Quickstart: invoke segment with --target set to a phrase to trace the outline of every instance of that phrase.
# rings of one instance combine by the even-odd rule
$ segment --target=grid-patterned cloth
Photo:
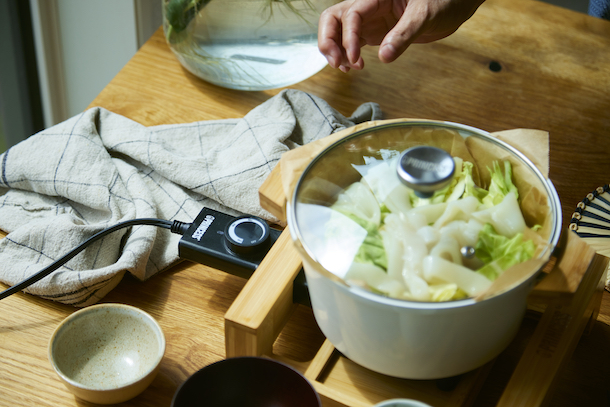
[[[0,243],[0,280],[10,285],[16,284],[45,267],[94,234],[119,222],[137,218],[158,218],[191,222],[204,206],[232,214],[249,213],[273,220],[258,204],[258,189],[284,152],[363,121],[381,118],[379,107],[373,103],[361,105],[351,118],[345,118],[320,98],[295,90],[286,90],[249,112],[244,118],[147,127],[101,108],[94,108],[30,137],[0,156],[0,228],[9,233]],[[78,306],[91,305],[99,300],[118,284],[126,270],[142,281],[165,269],[178,260],[178,235],[153,226],[138,226],[115,232],[95,243],[54,273],[29,287],[26,291],[44,298]]]

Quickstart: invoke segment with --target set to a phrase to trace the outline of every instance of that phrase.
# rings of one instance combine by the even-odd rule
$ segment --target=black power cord
[[[160,227],[168,229],[173,233],[184,235],[191,225],[190,223],[186,223],[175,220],[171,221],[161,219],[147,218],[140,218],[122,222],[107,228],[97,233],[86,240],[78,246],[45,268],[35,274],[15,285],[1,292],[0,293],[0,300],[1,300],[15,293],[24,289],[47,276],[61,267],[66,263],[77,255],[92,243],[109,234],[118,230],[129,227],[139,225],[148,225]]]

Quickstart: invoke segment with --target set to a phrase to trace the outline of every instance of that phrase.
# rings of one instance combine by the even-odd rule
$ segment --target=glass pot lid
[[[384,124],[353,133],[327,148],[313,160],[300,177],[289,205],[289,222],[293,234],[311,259],[323,268],[351,285],[364,286],[373,292],[394,298],[422,301],[447,301],[475,296],[505,269],[531,257],[540,257],[554,248],[559,238],[561,223],[559,199],[553,186],[527,157],[514,148],[479,129],[447,122],[407,121]],[[416,153],[406,176],[404,172],[409,151],[430,148],[446,156],[429,158]],[[455,167],[448,176],[447,156]],[[455,265],[444,271],[447,261]]]

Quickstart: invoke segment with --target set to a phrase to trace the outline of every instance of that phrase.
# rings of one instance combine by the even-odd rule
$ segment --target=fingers
[[[361,69],[365,66],[361,54],[361,48],[365,45],[380,45],[378,56],[381,61],[387,63],[394,61],[414,42],[422,43],[435,41],[451,34],[466,20],[471,17],[484,0],[345,0],[324,11],[320,18],[318,38],[320,50],[333,68],[338,68],[345,72],[351,69]]]
[[[407,4],[406,9],[397,23],[386,35],[380,45],[378,53],[379,58],[382,62],[387,63],[392,62],[405,52],[408,47],[427,31],[430,25],[430,11],[426,6],[425,2],[411,2]]]
[[[445,9],[454,0],[345,0],[324,11],[320,18],[318,42],[320,50],[333,68],[338,68],[345,72],[351,69],[361,69],[365,66],[361,54],[361,48],[365,45],[379,45],[379,59],[386,63],[396,60],[414,42],[427,42],[449,35],[445,30],[439,33],[436,18],[441,10]],[[484,0],[467,0],[479,2]]]
[[[321,15],[319,23],[318,44],[320,50],[333,68],[340,68],[344,73],[352,69],[361,69],[365,66],[359,50],[368,42],[362,37],[362,27],[365,22],[364,18],[375,10],[378,0],[346,0],[325,10]]]
[[[318,47],[320,51],[326,58],[330,66],[334,68],[339,68],[343,59],[343,52],[341,44],[341,22],[340,20],[341,10],[333,10],[335,7],[331,7],[323,12],[320,16],[318,34]]]
[[[342,25],[342,44],[346,54],[347,59],[351,67],[355,69],[362,69],[364,63],[361,56],[361,48],[365,45],[379,45],[386,34],[399,18],[394,15],[393,8],[394,4],[402,4],[401,0],[354,0],[349,7],[345,9],[341,19]]]
[[[346,55],[348,64],[355,69],[362,69],[358,61],[361,61],[360,52],[361,47],[367,43],[362,37],[362,27],[364,23],[363,15],[366,16],[367,10],[371,2],[369,1],[360,1],[352,4],[345,12],[342,17],[342,45]]]
[[[379,57],[382,62],[391,62],[397,59],[413,43],[426,43],[436,41],[452,34],[467,20],[472,16],[484,0],[409,0],[404,11],[397,23],[388,33],[380,45]]]

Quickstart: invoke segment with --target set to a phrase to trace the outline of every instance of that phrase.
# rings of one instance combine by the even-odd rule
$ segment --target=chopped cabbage
[[[502,235],[512,237],[519,233],[522,233],[527,227],[517,200],[516,194],[509,192],[498,204],[486,209],[472,214],[473,217],[483,223],[489,223]]]
[[[482,199],[482,203],[487,207],[492,207],[502,202],[505,196],[512,192],[518,200],[519,196],[518,191],[512,180],[512,168],[510,162],[504,160],[504,172],[502,172],[499,164],[496,160],[493,164],[493,170],[487,168],[491,175],[491,180],[487,195]]]
[[[355,166],[362,176],[361,180],[353,184],[340,194],[331,208],[347,216],[363,228],[367,234],[345,276],[347,280],[365,287],[377,293],[395,298],[422,301],[449,301],[478,295],[488,288],[503,271],[532,257],[535,250],[535,242],[522,238],[527,228],[519,205],[517,189],[512,181],[512,169],[509,161],[492,163],[490,188],[485,189],[476,185],[473,178],[473,163],[456,158],[456,172],[450,185],[427,199],[417,197],[410,188],[398,181],[395,171],[397,152],[386,151],[382,160],[367,157],[363,166]],[[465,247],[475,247],[475,258],[465,257],[460,250]]]
[[[439,190],[435,191],[431,198],[423,198],[416,195],[414,191],[411,192],[410,196],[411,206],[416,207],[445,202],[450,202],[459,199],[463,194],[465,190],[466,180],[466,175],[463,170],[463,159],[454,156],[454,160],[456,168],[456,172],[449,185]]]
[[[382,238],[379,232],[375,230],[368,233],[357,254],[354,261],[360,263],[367,263],[372,264],[387,270],[388,265],[386,252],[384,247]]]
[[[476,198],[481,204],[485,198],[488,194],[487,190],[476,185],[473,178],[473,163],[464,160],[463,165],[463,169],[465,186],[464,191],[463,198],[471,196]]]
[[[468,296],[464,291],[458,288],[457,284],[453,283],[447,284],[440,284],[430,285],[429,288],[432,301],[436,302],[449,301],[455,299],[462,299]]]
[[[456,284],[460,289],[470,296],[475,296],[485,291],[491,284],[491,280],[487,278],[483,275],[460,265],[451,262],[442,258],[434,256],[427,256],[423,261],[424,275],[427,280],[431,281]]]
[[[363,183],[367,185],[380,203],[384,203],[387,197],[392,193],[394,189],[398,187],[402,184],[398,178],[394,176],[397,161],[397,157],[386,160],[380,160],[370,157],[365,157],[365,165],[352,165],[362,175]]]
[[[388,274],[381,268],[371,264],[365,264],[354,262],[346,274],[346,278],[359,284],[373,289],[378,292],[395,297],[400,295],[404,291],[404,287],[401,282],[388,276]]]
[[[476,271],[493,281],[503,271],[512,266],[523,262],[533,257],[535,250],[535,246],[532,240],[524,241],[522,232],[510,238],[497,233],[491,224],[486,224],[481,231],[479,235],[479,239],[475,247],[477,257],[487,264]]]
[[[371,223],[365,229],[369,230],[370,228],[379,226],[381,221],[381,208],[373,193],[367,186],[360,182],[355,182],[347,188],[344,192],[340,194],[336,202],[331,208],[348,216],[352,215],[353,217]]]

